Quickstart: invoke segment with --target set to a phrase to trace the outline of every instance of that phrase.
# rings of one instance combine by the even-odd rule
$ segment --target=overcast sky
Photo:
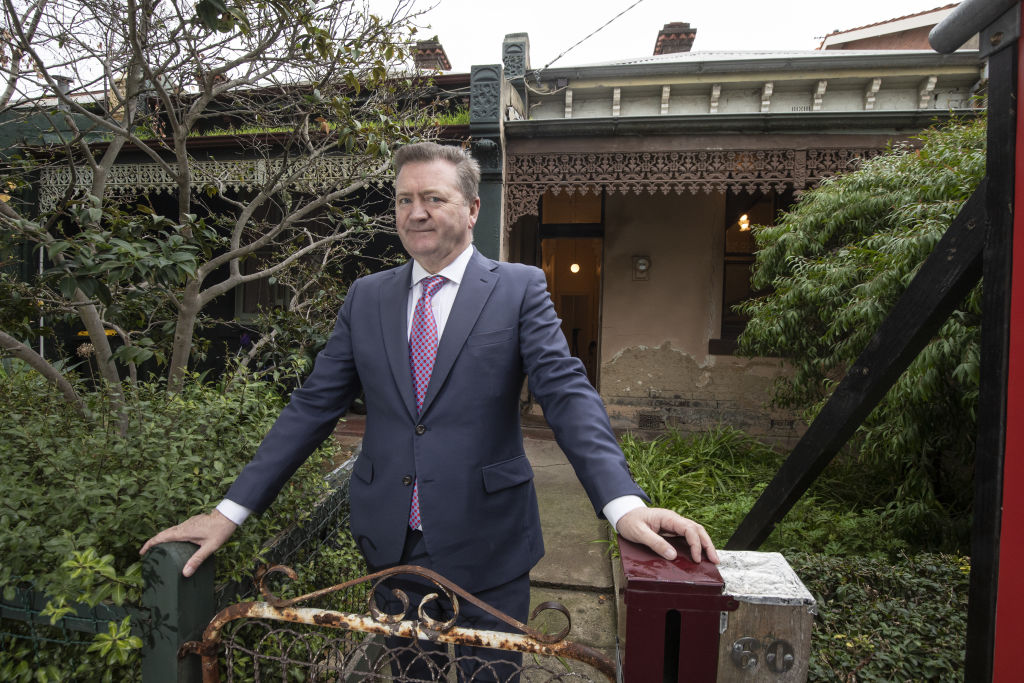
[[[825,34],[952,4],[953,0],[752,0],[641,0],[637,5],[554,63],[562,67],[651,55],[657,34],[663,25],[672,21],[687,22],[698,30],[693,51],[744,50],[808,50],[816,48]],[[435,7],[425,14],[421,23],[431,25],[421,35],[426,38],[436,34],[443,45],[455,71],[468,71],[473,64],[501,63],[501,41],[506,33],[527,32],[531,42],[531,68],[542,68],[574,44],[631,6],[636,0],[506,0],[498,3],[485,0],[440,0]],[[373,0],[374,7],[387,7],[387,0]],[[420,7],[429,7],[429,0],[420,0]]]

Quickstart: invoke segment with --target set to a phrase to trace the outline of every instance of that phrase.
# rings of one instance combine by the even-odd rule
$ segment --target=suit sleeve
[[[624,457],[613,432],[602,400],[587,378],[582,362],[571,355],[547,289],[543,272],[531,267],[520,315],[520,346],[524,368],[529,378],[530,389],[539,402],[561,448],[566,454],[593,505],[598,516],[603,517],[602,507],[613,499],[627,495],[637,495],[647,500],[647,496],[633,481]]]
[[[267,508],[287,481],[316,448],[333,433],[334,427],[362,388],[354,362],[351,339],[351,317],[360,282],[356,281],[350,287],[340,311],[333,331],[325,347],[317,357],[313,371],[301,387],[292,392],[289,402],[265,437],[252,460],[247,464],[226,494],[226,498],[255,512],[262,512]]]

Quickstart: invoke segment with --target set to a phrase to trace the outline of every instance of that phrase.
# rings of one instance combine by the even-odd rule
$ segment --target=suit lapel
[[[403,401],[410,415],[414,420],[418,417],[415,405],[415,399],[409,359],[408,336],[408,299],[411,280],[412,260],[393,271],[393,277],[381,285],[380,310],[383,342],[396,385]]]
[[[438,350],[421,413],[425,414],[451,370],[497,281],[496,266],[474,249],[474,253],[468,264],[440,340]]]

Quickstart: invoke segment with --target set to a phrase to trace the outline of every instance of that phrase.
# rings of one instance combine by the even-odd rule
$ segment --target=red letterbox
[[[716,566],[706,559],[699,564],[692,563],[684,538],[668,538],[678,551],[678,558],[670,563],[646,548],[620,538],[619,543],[625,583],[626,624],[625,683],[651,683],[684,681],[700,683],[716,681],[719,656],[719,639],[723,612],[736,610],[740,603],[723,593],[724,582]]]

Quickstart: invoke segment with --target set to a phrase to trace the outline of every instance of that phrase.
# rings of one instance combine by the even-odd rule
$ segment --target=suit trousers
[[[389,636],[386,643],[391,655],[392,674],[396,680],[425,681],[446,681],[448,672],[453,666],[447,645]],[[478,647],[458,645],[454,649],[458,680],[467,683],[516,683],[523,660],[521,653]],[[402,603],[391,591],[404,591],[410,600],[406,619],[418,619],[418,608],[423,597],[429,593],[442,593],[433,583],[414,575],[400,575],[389,579],[377,589],[375,597],[378,607],[389,614],[401,613]],[[501,585],[475,593],[475,597],[523,623],[527,622],[530,599],[529,573]],[[512,627],[461,599],[456,626],[484,630],[511,631]],[[400,563],[433,569],[431,559],[426,550],[422,532],[409,530]],[[442,596],[427,605],[427,612],[434,620],[447,621],[453,616],[450,602]]]

